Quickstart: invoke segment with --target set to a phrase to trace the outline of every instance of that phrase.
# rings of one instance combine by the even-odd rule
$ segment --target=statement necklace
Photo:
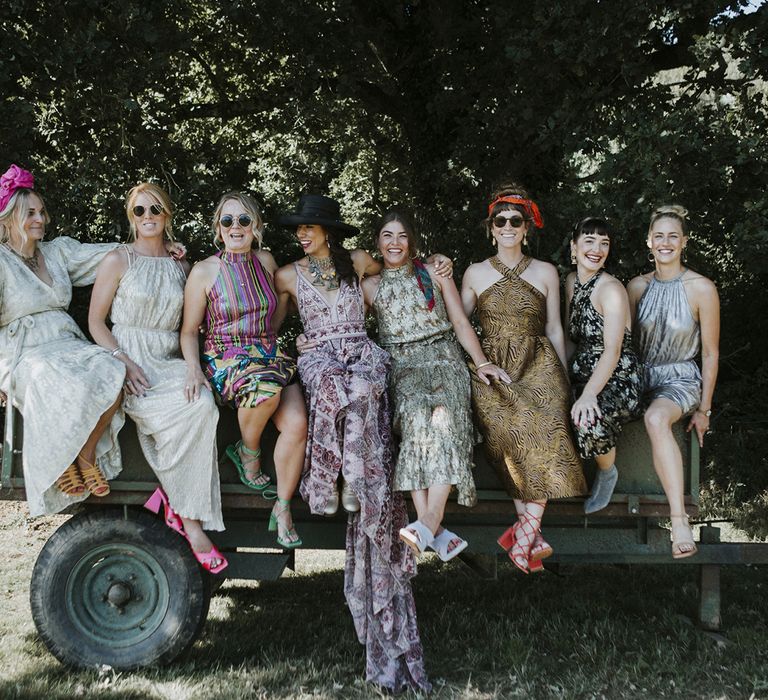
[[[312,275],[312,285],[325,288],[329,291],[339,289],[339,284],[337,274],[331,257],[317,258],[310,255],[308,257],[309,261],[308,265],[309,271]]]
[[[7,249],[24,263],[26,267],[36,275],[39,273],[39,261],[37,255],[37,250],[30,256],[26,256],[20,253],[7,243],[3,243],[4,247]]]

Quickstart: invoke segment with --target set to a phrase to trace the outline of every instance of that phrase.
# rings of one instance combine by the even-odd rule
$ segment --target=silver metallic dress
[[[695,359],[699,353],[701,342],[700,325],[694,318],[682,281],[684,271],[674,278],[663,282],[653,275],[638,304],[634,332],[639,357],[644,366],[643,403],[645,407],[657,398],[666,398],[679,405],[684,415],[689,413],[699,405],[701,399],[702,383],[701,373]]]

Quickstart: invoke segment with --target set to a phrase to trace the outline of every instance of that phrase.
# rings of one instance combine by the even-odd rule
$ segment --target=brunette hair
[[[652,212],[648,232],[649,236],[654,225],[659,219],[667,217],[675,219],[680,223],[682,231],[685,236],[689,236],[688,218],[688,210],[678,204],[669,204],[656,207]]]
[[[408,255],[409,259],[418,257],[420,253],[420,242],[415,230],[411,217],[403,211],[396,208],[392,208],[382,215],[378,221],[375,228],[375,238],[374,245],[378,249],[378,240],[382,230],[386,225],[392,222],[397,222],[401,224],[407,236],[408,244]]]
[[[571,239],[574,244],[582,235],[592,234],[608,237],[612,244],[614,239],[615,233],[609,222],[605,219],[600,217],[590,216],[580,221],[573,229]]]
[[[144,194],[155,200],[156,203],[162,206],[166,216],[164,228],[164,234],[167,239],[171,241],[175,240],[172,230],[172,220],[174,211],[172,202],[168,193],[159,186],[153,183],[143,182],[130,189],[126,197],[125,208],[129,224],[129,240],[135,241],[137,236],[135,217],[132,210],[139,195]]]
[[[359,281],[351,256],[350,251],[342,245],[343,236],[338,239],[335,236],[335,229],[331,227],[321,226],[327,237],[327,241],[330,251],[330,256],[337,274],[340,279],[346,281],[348,285],[353,286],[357,285]]]
[[[262,248],[264,225],[262,212],[259,204],[253,197],[246,193],[235,191],[231,191],[222,195],[214,211],[211,227],[214,235],[214,245],[218,248],[223,241],[221,236],[220,225],[220,221],[221,213],[226,202],[232,200],[237,201],[250,216],[252,220],[252,231],[256,240],[258,249]]]
[[[19,234],[25,244],[27,237],[24,231],[24,224],[29,206],[30,196],[35,195],[40,199],[43,209],[43,218],[45,225],[50,224],[50,219],[43,199],[38,191],[28,188],[18,188],[10,198],[4,209],[0,213],[0,243],[5,243],[9,242],[11,230],[15,229]]]

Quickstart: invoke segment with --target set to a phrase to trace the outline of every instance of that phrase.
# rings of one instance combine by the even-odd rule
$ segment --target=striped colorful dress
[[[219,273],[208,295],[204,326],[205,338],[203,356],[203,368],[222,404],[230,404],[236,407],[254,407],[278,393],[291,382],[296,371],[295,361],[279,350],[272,320],[277,306],[277,297],[272,278],[254,253],[235,254],[222,251],[216,255],[221,261]]]

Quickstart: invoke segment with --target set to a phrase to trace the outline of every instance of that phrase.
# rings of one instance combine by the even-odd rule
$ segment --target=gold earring
[[[572,265],[575,265],[576,263],[576,257],[574,252],[571,252],[571,256],[570,260]]]

